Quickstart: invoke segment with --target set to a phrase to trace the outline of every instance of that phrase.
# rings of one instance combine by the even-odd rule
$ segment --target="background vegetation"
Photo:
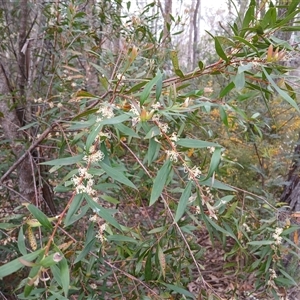
[[[290,197],[292,181],[297,186],[298,155],[297,148],[299,121],[297,66],[299,1],[228,1],[228,20],[221,20],[217,29],[201,36],[200,0],[187,5],[169,0],[143,3],[116,1],[59,1],[38,3],[34,1],[20,0],[0,3],[1,48],[0,81],[1,166],[0,277],[1,296],[5,299],[244,299],[288,299],[297,299],[299,278],[298,204],[297,195]]]

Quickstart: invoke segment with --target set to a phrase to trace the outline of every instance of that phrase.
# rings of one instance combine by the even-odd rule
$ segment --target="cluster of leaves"
[[[257,278],[255,288],[268,287],[277,298],[279,288],[297,284],[283,266],[282,255],[287,252],[297,255],[291,248],[298,249],[296,237],[292,241],[289,236],[299,228],[278,220],[277,211],[267,193],[252,193],[254,186],[246,186],[245,180],[236,188],[230,177],[238,164],[238,176],[243,177],[243,165],[234,160],[234,146],[227,141],[234,139],[245,145],[270,139],[265,133],[260,110],[269,111],[271,120],[275,92],[280,98],[280,105],[292,107],[295,112],[299,111],[293,86],[284,81],[280,88],[275,79],[286,74],[287,70],[281,62],[294,47],[275,37],[276,30],[289,30],[288,23],[299,12],[297,0],[287,7],[283,18],[277,16],[277,7],[271,3],[258,27],[256,23],[255,1],[251,2],[240,28],[235,24],[231,26],[232,36],[212,36],[218,57],[215,63],[208,65],[199,60],[199,68],[189,73],[184,73],[180,68],[178,53],[170,51],[170,60],[173,65],[175,77],[166,78],[161,69],[159,40],[145,22],[134,20],[132,27],[123,25],[117,15],[120,9],[118,0],[112,7],[110,14],[105,0],[96,11],[104,25],[117,26],[133,38],[125,41],[117,55],[108,49],[97,49],[96,42],[102,38],[89,31],[87,16],[73,4],[59,6],[60,14],[66,17],[47,28],[48,38],[57,42],[52,65],[56,67],[48,70],[53,79],[42,106],[51,105],[38,116],[35,123],[28,124],[24,130],[40,122],[40,130],[51,128],[52,135],[40,141],[40,146],[51,146],[47,155],[53,159],[41,164],[48,166],[57,195],[59,214],[55,217],[49,217],[33,204],[25,204],[29,213],[24,220],[23,214],[4,217],[0,225],[8,237],[14,231],[18,230],[17,243],[9,248],[7,244],[0,247],[18,257],[0,266],[0,277],[8,276],[25,267],[29,268],[29,274],[16,288],[19,299],[68,299],[73,295],[78,295],[80,299],[111,299],[120,297],[144,299],[195,299],[200,295],[217,299],[222,298],[206,281],[202,273],[206,250],[196,241],[205,230],[213,243],[220,242],[225,248],[229,239],[233,245],[224,258],[243,257],[247,265],[234,267],[236,273],[253,272]],[[98,91],[77,90],[87,76],[86,69],[78,67],[84,60],[97,72]],[[207,81],[224,77],[219,90],[216,84],[208,92]],[[197,294],[188,289],[190,282],[197,282],[200,288]],[[126,206],[138,207],[135,214],[126,213]],[[189,83],[200,79],[198,89],[192,89]],[[147,6],[140,17],[148,20],[147,12],[151,6]],[[51,10],[46,9],[45,15],[52,19]],[[212,124],[215,115],[219,125]],[[60,58],[59,51],[64,53]]]

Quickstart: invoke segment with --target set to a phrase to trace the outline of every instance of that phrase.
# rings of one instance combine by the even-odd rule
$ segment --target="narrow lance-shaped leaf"
[[[216,37],[214,38],[215,42],[215,47],[216,51],[220,58],[221,58],[227,62],[229,62],[229,60],[222,47],[219,41],[218,37]]]
[[[67,298],[70,284],[70,273],[67,261],[65,257],[60,261],[59,266],[59,267],[61,275],[62,289],[63,287],[64,294]]]
[[[191,192],[191,188],[192,184],[191,181],[189,181],[180,198],[176,212],[174,220],[176,222],[178,222],[183,215],[185,211]]]
[[[165,161],[165,162],[161,169],[159,170],[155,179],[154,180],[154,181],[151,193],[149,206],[153,205],[158,199],[162,192],[164,188],[170,172],[171,170],[171,163],[169,159]]]
[[[107,222],[116,228],[120,230],[121,230],[121,227],[119,223],[117,222],[115,218],[113,218],[111,214],[112,214],[109,210],[103,207],[102,207],[91,198],[88,194],[84,194],[84,196],[87,202],[91,209]]]
[[[18,238],[18,248],[22,255],[26,255],[27,253],[25,242],[25,239],[23,230],[23,226],[21,226],[19,231]]]
[[[52,225],[49,220],[47,216],[35,206],[31,204],[30,203],[27,207],[27,208],[32,214],[41,224],[44,228],[51,229],[52,229]]]
[[[69,157],[57,159],[41,163],[39,164],[44,165],[49,165],[58,166],[69,165],[77,163],[81,161],[84,155],[85,154],[80,154],[80,155]]]
[[[211,177],[218,167],[219,164],[221,159],[221,148],[216,148],[212,156],[208,173],[205,179],[203,180],[205,180],[210,177]]]
[[[204,141],[195,139],[181,138],[176,143],[177,145],[188,148],[199,148],[216,147],[221,147],[220,145],[215,143],[209,142]]]
[[[0,267],[0,276],[1,278],[9,275],[17,271],[23,267],[24,267],[24,263],[23,265],[19,258],[17,258],[12,261],[8,263],[7,263]],[[21,258],[27,261],[31,261],[35,259],[43,250],[44,249],[40,249],[36,251],[23,256]]]
[[[152,254],[151,249],[150,249],[148,254],[145,266],[145,280],[148,281],[152,279],[152,273],[153,275],[152,268]]]
[[[265,69],[263,66],[262,69],[266,77],[270,83],[282,98],[285,100],[293,107],[299,112],[300,112],[299,108],[296,102],[284,91],[278,87],[272,78]]]
[[[150,94],[150,93],[153,88],[162,77],[162,74],[159,69],[156,75],[153,79],[148,82],[144,88],[144,89],[140,96],[140,105],[142,106],[148,98]]]
[[[117,181],[135,189],[137,189],[135,185],[121,172],[115,168],[109,166],[102,161],[101,160],[100,164],[102,168],[107,174],[108,175],[113,179]]]

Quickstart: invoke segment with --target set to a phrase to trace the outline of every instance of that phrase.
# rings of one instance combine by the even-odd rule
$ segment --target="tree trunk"
[[[292,164],[289,170],[287,181],[283,192],[281,196],[281,200],[282,202],[286,202],[289,206],[291,211],[300,211],[300,176],[299,178],[300,170],[300,132],[299,135],[298,141],[294,150],[293,159]]]
[[[192,54],[193,52],[193,57],[192,64],[193,68],[196,68],[197,64],[197,57],[198,45],[199,29],[198,24],[199,26],[199,20],[198,15],[200,18],[200,14],[199,9],[201,4],[201,0],[196,0],[196,5],[194,10],[193,19],[193,30],[194,34],[193,41],[193,49]]]
[[[31,131],[20,131],[19,128],[25,125],[27,121],[31,122],[31,102],[33,99],[32,86],[36,72],[37,61],[34,61],[33,50],[31,44],[30,34],[35,31],[34,26],[39,13],[34,10],[35,18],[31,20],[28,0],[22,0],[18,3],[1,0],[0,4],[0,8],[3,12],[2,16],[0,20],[3,30],[3,38],[9,46],[0,52],[1,61],[0,66],[0,94],[2,94],[0,105],[0,124],[3,129],[3,133],[6,139],[10,141],[10,146],[16,160],[26,152],[34,136],[32,136]],[[48,186],[40,175],[42,174],[37,165],[37,161],[32,158],[32,152],[28,154],[17,167],[17,173],[18,197],[21,202],[27,201],[39,206],[43,197],[53,214],[56,212],[52,197],[50,200],[51,191]],[[33,44],[37,45],[38,28],[36,28],[35,36]],[[12,32],[19,32],[15,41]],[[17,15],[18,21],[16,19]]]

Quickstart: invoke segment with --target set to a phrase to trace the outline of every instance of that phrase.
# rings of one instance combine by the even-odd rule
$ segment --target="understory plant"
[[[261,164],[260,173],[254,168],[263,156],[258,148],[262,143],[277,144],[269,132],[276,126],[271,110],[288,108],[298,119],[297,91],[287,77],[288,69],[285,64],[296,51],[294,46],[276,36],[278,30],[291,30],[289,23],[299,12],[297,1],[285,5],[285,16],[276,15],[279,8],[270,3],[265,14],[258,21],[255,0],[251,2],[239,26],[235,23],[229,26],[229,35],[211,36],[216,56],[215,62],[207,65],[204,59],[199,61],[197,69],[185,71],[180,68],[180,51],[159,48],[163,38],[146,25],[149,18],[147,6],[139,18],[126,25],[119,20],[115,20],[127,39],[123,39],[118,54],[107,48],[98,49],[92,32],[88,32],[87,16],[74,5],[59,7],[67,18],[47,29],[50,37],[62,51],[51,57],[58,66],[52,69],[52,94],[35,98],[36,119],[19,130],[37,129],[29,151],[41,147],[47,159],[38,165],[48,167],[49,181],[55,192],[54,201],[57,211],[54,215],[32,203],[25,201],[13,209],[13,213],[1,216],[1,250],[6,258],[0,269],[0,276],[5,284],[6,278],[14,274],[18,280],[11,293],[22,299],[234,299],[241,287],[240,283],[251,274],[253,281],[246,291],[250,294],[258,290],[265,290],[279,300],[282,290],[297,284],[296,272],[288,270],[286,261],[298,256],[298,227],[292,216],[276,206],[276,195],[265,182],[275,174],[265,174],[266,165]],[[235,286],[230,286],[221,293],[207,279],[208,244],[203,242],[203,235],[213,247],[221,249],[224,274],[235,274]],[[92,90],[85,88],[83,80],[86,76],[85,62],[98,80]],[[163,68],[163,60],[168,60],[172,66],[173,76],[167,76]],[[242,163],[243,153],[237,153],[240,142],[249,154]],[[237,174],[239,186],[235,186],[232,174]],[[44,15],[51,19],[51,10],[47,9]],[[271,161],[267,167],[275,168]]]

